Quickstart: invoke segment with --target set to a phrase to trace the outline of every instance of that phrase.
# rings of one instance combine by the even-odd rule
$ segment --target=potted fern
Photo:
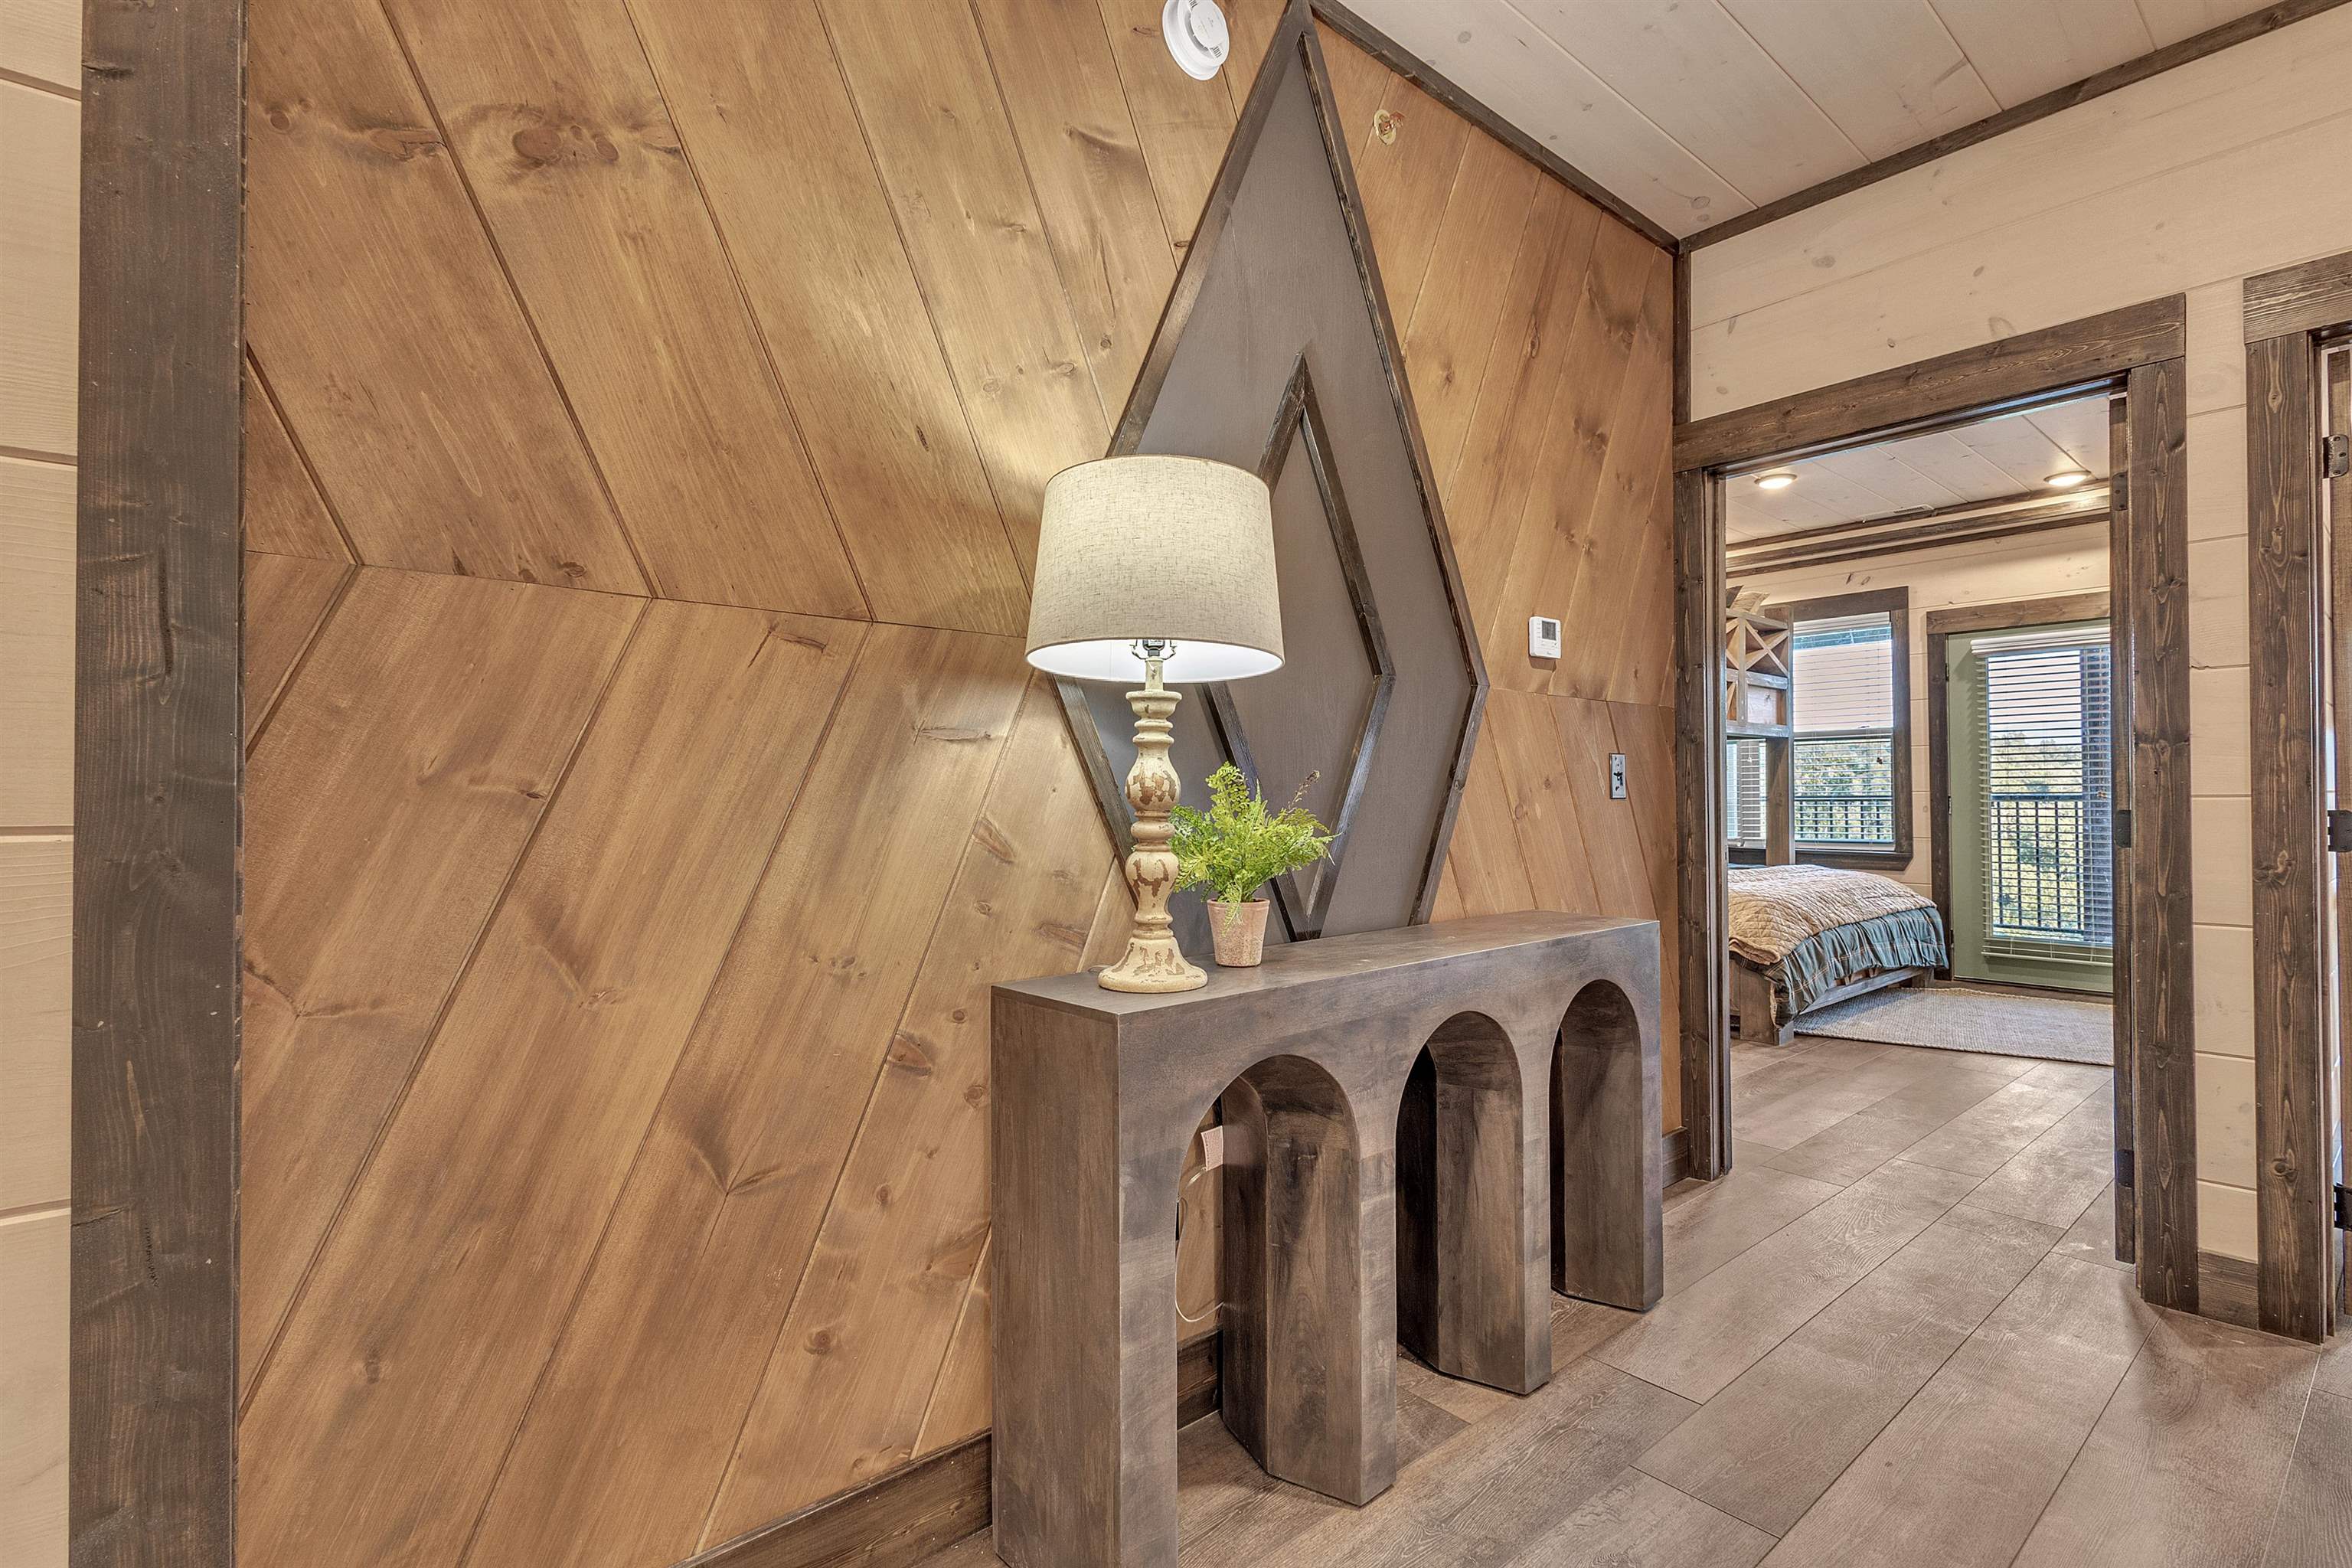
[[[1216,962],[1222,966],[1253,966],[1261,963],[1268,903],[1255,894],[1275,877],[1313,863],[1327,853],[1331,839],[1322,824],[1300,804],[1313,773],[1284,809],[1270,812],[1263,796],[1252,789],[1239,768],[1229,763],[1209,776],[1212,807],[1204,813],[1179,805],[1174,809],[1171,847],[1178,857],[1177,890],[1203,886],[1214,895],[1208,900]]]

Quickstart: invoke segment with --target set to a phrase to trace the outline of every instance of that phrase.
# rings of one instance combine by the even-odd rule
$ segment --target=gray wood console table
[[[1442,1372],[1524,1394],[1550,1375],[1548,1287],[1636,1310],[1654,1304],[1663,1281],[1656,923],[1528,912],[1287,945],[1255,970],[1213,970],[1207,988],[1167,996],[1111,993],[1085,973],[996,987],[992,1010],[993,1507],[997,1553],[1017,1568],[1176,1563],[1176,1188],[1190,1134],[1221,1096],[1226,1127],[1222,1247],[1223,1420],[1270,1474],[1356,1504],[1370,1500],[1394,1479],[1395,1346],[1401,1341]]]

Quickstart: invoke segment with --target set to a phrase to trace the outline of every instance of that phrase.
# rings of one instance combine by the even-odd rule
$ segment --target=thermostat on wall
[[[1560,623],[1553,617],[1532,616],[1528,623],[1529,654],[1531,658],[1558,658],[1561,651]]]

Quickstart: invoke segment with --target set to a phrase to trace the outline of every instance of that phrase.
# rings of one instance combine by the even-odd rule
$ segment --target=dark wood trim
[[[1731,579],[1738,581],[1781,572],[1865,561],[1875,561],[1937,549],[1985,544],[2098,524],[2107,520],[2106,511],[1982,529],[1948,528],[1948,536],[1915,539],[1891,538],[1869,546],[1790,560],[1755,563],[1734,562],[1727,568]]]
[[[1962,605],[1927,612],[1923,626],[1928,637],[2062,624],[2107,616],[2111,610],[2111,595],[2100,590],[2042,597]]]
[[[992,1436],[982,1432],[696,1554],[675,1568],[913,1568],[932,1554],[988,1527],[991,1516]],[[1218,1410],[1221,1382],[1220,1332],[1213,1328],[1179,1344],[1177,1352],[1178,1424],[1181,1426]]]
[[[1661,1140],[1662,1167],[1662,1186],[1668,1187],[1691,1176],[1690,1142],[1689,1130],[1685,1127],[1665,1133]]]
[[[2025,491],[1987,500],[1957,502],[1944,507],[1878,515],[1730,542],[1727,552],[1732,556],[1817,542],[1824,548],[1841,546],[1874,530],[1910,530],[1942,522],[1980,520],[1990,522],[2105,511],[2107,486],[2103,481],[2056,496],[2046,490]]]
[[[1674,460],[1678,470],[1733,466],[1768,458],[1781,461],[1907,433],[1915,427],[2056,401],[2110,383],[2136,366],[2182,356],[2186,351],[2186,297],[2173,295],[2045,329],[2026,332],[1808,392],[1705,418],[1676,428]]]
[[[1678,838],[1684,848],[1677,865],[1682,1101],[1689,1140],[1690,1174],[1710,1180],[1731,1169],[1728,1074],[1719,1058],[1728,1037],[1727,951],[1722,940],[1726,884],[1721,813],[1724,721],[1721,686],[1724,633],[1724,515],[1721,483],[1702,472],[1685,471],[1674,477],[1677,687],[1675,737]]]
[[[2249,345],[2281,336],[2334,330],[2352,321],[2352,250],[2248,278],[2244,284],[2244,337]]]
[[[239,1075],[241,290],[244,17],[240,0],[157,0],[152,5],[89,6],[82,46],[78,626],[74,869],[69,1536],[75,1563],[229,1568],[234,1553]]]
[[[2133,899],[2122,894],[2132,870],[2119,856],[2113,869],[2116,872],[2113,915],[2117,968],[2111,975],[2115,1100],[2111,1136],[2117,1154],[2111,1215],[2116,1258],[2137,1263],[2138,1229],[2137,1193],[2131,1177],[2136,1132],[2135,1053],[2131,1045],[2138,1037],[2128,970],[2137,943],[2133,925]],[[2112,615],[2114,589],[2133,581],[2137,532],[2130,519],[2126,484],[2117,489],[2111,480],[2111,520],[2108,537],[2110,600],[2111,713],[2115,750],[2111,762],[2111,784],[2117,810],[2129,812],[2133,805],[2135,735],[2131,721],[2140,617]],[[2108,408],[2110,458],[2129,454],[2129,416],[2126,399],[2115,398]]]
[[[2148,1300],[2194,1311],[2197,1288],[2193,999],[2190,958],[2184,300],[2176,296],[1823,389],[1677,430],[1676,482],[1678,830],[1694,852],[1683,867],[1679,934],[1685,980],[1685,1098],[1694,1126],[1694,1174],[1699,1168],[1701,1118],[1713,1138],[1727,1135],[1727,1035],[1722,1016],[1721,716],[1716,691],[1721,657],[1723,490],[1726,468],[1790,457],[1776,441],[1848,446],[2121,384],[2127,395],[2111,408],[2111,445],[2125,455],[2111,497],[2110,578],[2121,613],[2113,618],[2118,709],[2118,808],[2133,811],[2137,846],[2117,858],[2117,1150],[2136,1154],[2139,1183],[2118,1196],[2117,1256],[2139,1258],[2141,1291]]]
[[[1895,809],[1895,842],[1889,849],[1832,849],[1792,840],[1793,856],[1798,861],[1884,871],[1907,867],[1914,854],[1912,741],[1911,721],[1909,588],[1898,586],[1767,605],[1794,626],[1798,621],[1883,612],[1889,614],[1891,630],[1894,733],[1891,760]]]
[[[934,1552],[986,1528],[990,1518],[991,1436],[983,1432],[892,1471],[844,1494],[830,1498],[685,1560],[677,1568],[913,1568]]]
[[[2198,1311],[2198,1215],[2191,885],[2188,545],[2184,358],[2173,357],[2132,368],[2127,384],[2129,576],[2114,584],[2132,625],[2132,844],[2119,858],[2129,872],[2117,892],[2131,902],[2129,970],[2116,977],[2132,994],[2136,1175],[2139,1280],[2145,1300],[2185,1311]]]
[[[1690,251],[1722,241],[1880,182],[2175,68],[2334,8],[2344,0],[2284,0],[2151,52],[1974,122],[1780,198],[1684,238],[1682,247]]]
[[[1678,242],[1671,233],[1497,113],[1337,0],[1312,0],[1314,13],[1339,33],[1437,100],[1663,249],[1675,251]]]
[[[1728,544],[1727,557],[1734,574],[1748,574],[1849,559],[1905,553],[1959,542],[2105,521],[2109,509],[2105,485],[2059,498],[2045,494],[2005,499],[1996,502],[1969,502],[1927,511],[1875,517]]]
[[[1673,417],[1677,426],[1690,422],[1692,400],[1690,348],[1691,344],[1691,265],[1688,254],[1677,247],[1674,256],[1673,291],[1674,320]]]
[[[2246,348],[2250,693],[2257,1179],[2261,1327],[2316,1342],[2330,1330],[2331,1193],[2326,986],[2326,879],[2322,834],[2325,626],[2320,574],[2325,554],[2315,434],[2319,428],[2318,354],[2308,326],[2252,342]],[[2248,321],[2258,307],[2249,292]]]
[[[1951,905],[1950,743],[1948,719],[1948,638],[1978,632],[2060,624],[2110,616],[2111,595],[2099,591],[2038,598],[1970,605],[1928,612],[1924,620],[1926,691],[1929,762],[1931,892],[1949,944],[1954,932]],[[2008,988],[2065,994],[2050,988],[2011,984]],[[1937,973],[1949,979],[1949,966]],[[1971,980],[1970,984],[2003,984]]]

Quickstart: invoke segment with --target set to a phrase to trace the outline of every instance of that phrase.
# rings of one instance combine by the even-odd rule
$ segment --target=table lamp
[[[1257,476],[1223,463],[1188,457],[1137,455],[1090,461],[1056,473],[1045,487],[1027,642],[1027,662],[1048,674],[1086,680],[1130,680],[1139,666],[1144,684],[1127,694],[1135,720],[1136,759],[1126,778],[1126,796],[1134,812],[1133,846],[1124,867],[1138,909],[1125,956],[1098,976],[1102,988],[1134,993],[1179,993],[1206,984],[1205,973],[1186,960],[1174,938],[1168,905],[1178,873],[1170,817],[1181,784],[1169,760],[1172,716],[1181,697],[1165,684],[1227,681],[1271,672],[1284,662],[1269,490]]]

